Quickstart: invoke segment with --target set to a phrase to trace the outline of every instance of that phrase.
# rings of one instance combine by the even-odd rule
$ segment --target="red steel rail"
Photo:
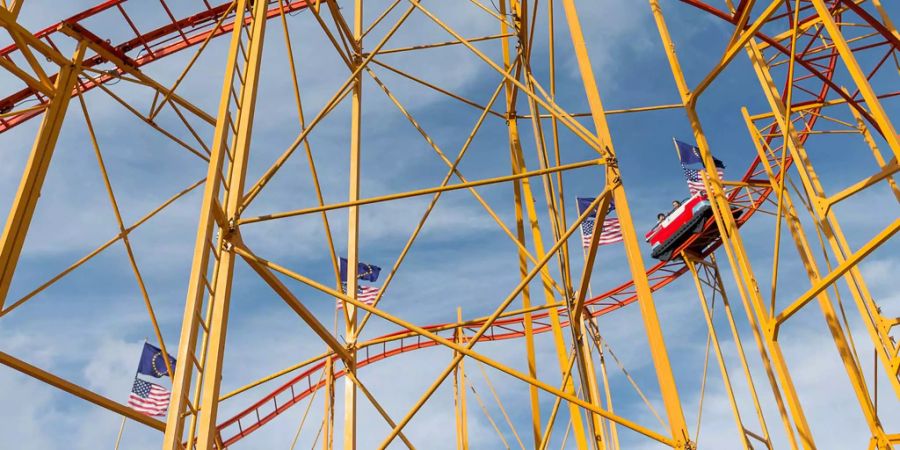
[[[135,37],[115,45],[107,44],[104,40],[99,41],[132,66],[137,68],[201,43],[210,36],[214,38],[230,32],[233,28],[235,13],[229,9],[231,2],[224,2],[214,7],[204,0],[205,9],[182,19],[173,19],[167,24],[148,31],[139,30],[131,16],[123,6],[128,0],[109,0],[37,32],[33,35],[58,50],[57,39],[70,39],[60,31],[67,25],[87,31],[89,36],[94,36],[84,23],[89,19],[107,21],[109,28],[131,29]],[[31,88],[27,87],[0,99],[0,115],[31,103],[47,104],[47,97]],[[27,108],[18,114],[0,118],[0,134],[43,113],[42,109]],[[98,84],[110,82],[123,72],[113,67],[108,75],[100,76],[95,83],[82,83],[79,88],[82,92],[92,89]],[[284,4],[285,14],[307,8],[307,0],[286,0]],[[94,56],[82,62],[84,68],[98,68],[110,62],[99,56]],[[0,50],[0,58],[12,58],[19,48],[13,44]],[[271,5],[267,17],[277,17],[281,12],[278,0],[268,0]],[[167,17],[171,17],[171,11],[165,0],[160,0],[160,7]],[[220,27],[215,26],[226,12],[228,14]],[[53,74],[51,81],[56,80]]]

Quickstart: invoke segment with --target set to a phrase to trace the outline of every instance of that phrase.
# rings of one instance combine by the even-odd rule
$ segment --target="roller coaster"
[[[126,0],[108,0],[36,32],[22,25],[30,1],[0,0],[0,25],[10,37],[0,56],[5,75],[0,101],[0,141],[33,119],[41,120],[0,240],[0,322],[116,243],[127,248],[157,342],[181,363],[169,369],[172,396],[166,421],[154,419],[1,350],[1,363],[100,407],[163,432],[162,448],[253,448],[253,433],[322,390],[326,405],[320,429],[323,449],[336,447],[334,413],[344,416],[340,447],[357,448],[357,393],[362,392],[391,430],[379,446],[429,447],[412,441],[402,432],[439,385],[453,375],[456,448],[488,448],[492,445],[469,441],[466,428],[464,363],[473,360],[524,383],[534,440],[521,446],[545,449],[566,423],[555,418],[568,409],[573,449],[628,449],[616,430],[629,429],[664,448],[705,448],[686,423],[653,296],[683,276],[694,280],[735,422],[734,448],[833,448],[815,438],[779,340],[779,327],[811,303],[818,303],[846,373],[830,375],[850,384],[858,404],[847,406],[865,422],[869,448],[887,450],[900,446],[899,424],[879,415],[878,379],[889,384],[881,404],[900,401],[900,319],[871,292],[860,269],[874,252],[897,244],[899,190],[893,178],[900,158],[900,138],[892,121],[900,85],[900,36],[891,19],[900,9],[884,0],[648,1],[641,11],[652,19],[670,67],[659,68],[677,87],[680,103],[608,110],[600,99],[604,76],[595,76],[585,31],[591,29],[575,0],[458,1],[459,5],[488,19],[499,33],[465,38],[446,4],[419,1],[255,0],[138,3]],[[27,255],[26,238],[66,113],[80,103],[97,157],[101,154],[84,99],[89,91],[101,91],[177,147],[203,160],[208,174],[129,226],[117,213],[120,233],[17,299],[9,296],[19,261]],[[490,316],[417,326],[378,306],[443,192],[470,191],[515,245],[522,279],[506,298],[490,302]],[[645,269],[641,236],[632,217],[608,116],[637,114],[673,109],[685,114],[705,166],[703,181],[714,213],[696,233],[673,249],[672,258]],[[230,392],[221,392],[232,280],[242,259],[330,350]],[[169,351],[129,243],[129,234],[186,194],[203,188],[179,343]],[[383,91],[449,169],[441,184],[373,197],[360,196],[361,155],[365,148],[362,80]],[[603,358],[605,346],[598,319],[637,302],[666,419],[666,431],[653,430],[615,412]],[[347,277],[331,285],[253,253],[240,230],[293,217],[322,216],[335,273],[338,264],[327,213],[347,213]],[[740,111],[756,153],[743,174],[727,180],[717,175],[698,106],[741,53],[745,53],[765,112]],[[360,209],[425,195],[433,199],[387,277],[374,304],[357,299]],[[253,185],[247,176],[263,55],[289,62],[300,123],[296,138]],[[402,418],[391,417],[364,383],[366,367],[402,354],[437,346],[454,352],[448,367]],[[455,162],[438,145],[372,68],[412,80],[414,86],[481,113]],[[472,100],[392,66],[380,58],[457,47],[501,78],[492,96]],[[299,13],[311,16],[312,32],[323,33],[347,78],[317,114],[305,120],[297,73],[317,70],[314,64],[294,60],[289,25]],[[325,202],[309,143],[316,127],[349,102],[349,197],[338,203]],[[591,213],[596,224],[614,213],[621,224],[629,279],[598,295],[590,295],[599,232],[594,233],[581,261],[573,264],[568,242],[577,243],[580,225]],[[731,35],[699,84],[689,85],[666,20],[670,9],[698,21],[712,18]],[[248,207],[296,152],[307,154],[318,205],[249,217]],[[470,181],[460,174],[460,161],[487,117],[504,123],[512,174]],[[207,111],[183,85],[216,39],[229,40],[217,112]],[[836,158],[855,162],[870,152],[874,172],[849,184],[828,182],[815,171],[806,147],[825,148],[848,134],[856,139]],[[874,235],[845,237],[837,216],[841,205],[870,201],[865,195],[877,189],[883,194],[872,207],[894,212]],[[566,214],[562,175],[591,168],[606,175],[592,210],[574,218]],[[774,217],[774,253],[766,270],[753,269],[743,230],[761,216]],[[293,293],[283,279],[310,287],[342,304],[343,333],[327,328],[308,304]],[[516,228],[510,230],[475,189],[500,184],[513,185]],[[387,46],[407,21],[421,20],[441,28],[452,41]],[[565,86],[589,112],[563,109],[555,66],[565,56],[576,64],[583,91]],[[477,343],[506,340],[521,343],[527,370],[512,367],[472,349]],[[560,365],[555,377],[542,380],[535,369],[534,338],[551,335]],[[797,262],[810,283],[800,295],[776,289],[779,269]],[[722,351],[709,308],[719,298],[725,305],[734,352]],[[180,52],[191,55],[175,79],[159,80],[147,71]],[[399,331],[363,340],[358,336],[372,315],[394,325]],[[152,93],[152,101],[138,104],[115,91],[122,84]],[[749,320],[739,326],[730,309],[727,292],[737,292]],[[727,366],[738,367],[750,394],[735,395]],[[286,55],[275,55],[262,43],[283,31]],[[766,379],[756,384],[748,360],[754,347]],[[231,417],[219,417],[220,401],[248,405]],[[727,290],[715,256],[726,262],[735,282]],[[877,373],[865,374],[869,364],[857,347],[871,348]],[[344,378],[343,410],[334,402],[336,380]],[[575,147],[593,153],[596,158],[572,163]],[[764,405],[756,390],[771,389],[775,405]],[[750,402],[757,413],[757,425],[740,412]],[[111,200],[116,201],[102,158],[98,158]],[[540,395],[556,400],[550,413],[539,400]],[[534,140],[521,139],[519,124],[529,128]],[[784,429],[776,433],[766,422],[771,415]],[[761,286],[757,279],[772,273],[772,286]],[[794,243],[794,260],[780,241]],[[527,159],[523,150],[531,146],[538,157]],[[262,389],[271,390],[259,399],[248,398]],[[547,303],[531,303],[541,291]],[[853,299],[846,312],[841,297]]]

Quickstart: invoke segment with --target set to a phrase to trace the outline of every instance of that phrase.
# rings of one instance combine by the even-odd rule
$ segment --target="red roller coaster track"
[[[120,21],[125,29],[133,30],[134,37],[115,46],[88,32],[83,34],[112,50],[117,57],[137,68],[203,42],[208,38],[223,35],[232,29],[234,18],[227,1],[214,7],[204,0],[205,9],[183,19],[176,19],[164,0],[159,1],[171,23],[149,31],[140,31],[123,6],[127,0],[109,0],[38,32],[34,36],[57,49],[54,39],[63,39],[60,30],[65,26],[75,26],[84,31],[83,21],[100,16],[111,23]],[[303,371],[246,409],[219,424],[218,430],[225,447],[233,444],[325,385],[320,374],[331,354],[324,354],[308,361]],[[823,103],[829,93],[835,93],[869,120],[868,112],[860,106],[859,93],[844,93],[832,80],[837,58],[835,48],[817,43],[821,30],[814,27],[804,33],[808,43],[796,57],[797,65],[806,72],[786,81],[798,87],[799,95],[795,94],[794,108]],[[399,354],[439,345],[432,341],[410,333],[400,332],[383,336],[360,344],[358,367],[363,367]],[[754,160],[740,179],[757,187],[730,190],[729,199],[734,207],[743,210],[737,225],[745,223],[768,199],[771,189],[765,186],[765,175],[759,159]],[[832,0],[833,11],[850,11],[876,31],[876,37],[853,49],[859,51],[886,47],[891,50],[900,48],[900,41],[852,0]],[[631,280],[587,301],[589,313],[596,318],[634,302],[637,298]],[[660,290],[687,271],[681,259],[658,263],[647,271],[652,290]],[[481,340],[491,341],[524,337],[524,318],[520,315],[497,320]],[[0,98],[0,113],[7,113],[29,102],[47,103],[47,98],[30,87]],[[711,254],[720,244],[715,225],[710,218],[702,232],[683,244],[680,250],[688,246],[704,248],[703,255]],[[43,113],[40,108],[26,108],[23,112],[0,118],[0,134]],[[460,329],[477,330],[484,322],[483,318],[462,324],[452,323],[427,326],[428,330],[449,338]],[[733,24],[737,23],[738,13],[727,13],[699,0],[680,0],[686,4]],[[770,36],[760,32],[755,36],[779,54],[789,55],[789,48]],[[547,312],[533,313],[534,334],[550,331]],[[112,80],[123,73],[119,68],[80,87],[85,91]],[[800,138],[805,140],[817,121],[818,113],[803,117]],[[99,56],[94,56],[83,62],[86,68],[99,68],[110,62]],[[284,4],[285,12],[297,11],[307,6],[305,1],[291,1]],[[18,49],[13,45],[0,50],[0,58],[10,58]],[[269,18],[281,14],[278,2],[270,0]],[[798,85],[808,79],[817,83],[818,90]],[[884,58],[869,72],[874,74],[888,58]],[[771,20],[788,20],[786,16],[775,16]],[[343,370],[335,373],[336,378],[344,375]],[[894,96],[900,93],[894,92],[882,96]],[[558,311],[565,318],[565,309]],[[868,121],[877,129],[873,120]]]

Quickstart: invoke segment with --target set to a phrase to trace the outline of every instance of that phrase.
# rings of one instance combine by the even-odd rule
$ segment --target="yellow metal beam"
[[[334,412],[335,394],[334,386],[335,382],[334,365],[334,359],[328,358],[324,369],[326,374],[326,382],[325,386],[326,392],[324,408],[323,428],[324,428],[323,450],[332,450],[334,438]]]
[[[789,306],[776,316],[774,321],[776,325],[780,325],[820,293],[826,289],[849,270],[853,268],[864,258],[892,237],[900,228],[900,219],[895,219],[894,221],[859,249],[848,257],[827,275],[823,277],[812,287],[799,297]],[[777,329],[773,329],[772,332],[777,334]]]
[[[78,45],[72,60],[63,65],[57,78],[54,90],[62,94],[53,97],[41,123],[9,214],[0,241],[0,310],[2,310],[13,278],[50,163],[71,98],[70,92],[75,88],[80,65],[86,50],[85,45]],[[0,13],[9,14],[6,10],[0,9]]]
[[[644,112],[648,112],[683,108],[683,104],[677,103],[679,104],[665,104],[640,107],[634,107],[618,109],[610,109],[606,111],[606,116]],[[517,118],[524,119],[531,119],[536,116],[543,119],[552,119],[556,117],[549,114],[532,115],[534,114],[528,114],[524,115],[518,115]],[[570,117],[590,117],[592,113],[586,112],[579,113],[572,113]]]
[[[239,65],[226,65],[228,71],[244,73],[240,93],[240,100],[236,104],[235,132],[230,149],[231,163],[229,167],[223,205],[225,215],[233,224],[241,203],[249,156],[253,123],[267,18],[268,2],[249,2],[248,7],[251,18],[246,61],[241,72]],[[212,448],[217,437],[216,423],[230,301],[230,295],[236,255],[229,251],[230,244],[226,243],[220,250],[217,265],[214,269],[213,293],[211,301],[211,314],[207,317],[208,335],[208,349],[203,365],[201,381],[202,396],[198,408],[200,412],[198,417],[197,446],[202,449]],[[236,231],[233,225],[227,229],[221,229],[221,239],[227,239]],[[229,115],[220,111],[219,120],[227,119]],[[228,82],[227,89],[230,93],[232,86]],[[235,27],[241,33],[241,27]]]
[[[464,367],[464,362],[460,362],[454,370],[453,390],[454,394],[454,403],[456,427],[456,446],[457,450],[468,450],[467,425],[468,421],[466,407],[466,391]],[[454,335],[454,341],[461,345],[465,343],[463,335],[464,331],[461,327],[458,327]],[[462,315],[461,308],[457,307],[457,323],[462,324]]]
[[[852,344],[848,339],[849,330],[845,330],[840,322],[828,293],[823,289],[813,295],[818,298],[827,325],[846,370],[859,402],[864,415],[880,449],[886,448],[887,442],[884,431],[871,400],[862,370],[855,354],[851,352]],[[813,286],[817,286],[821,280],[821,275],[807,238],[793,205],[790,195],[783,191],[780,201],[783,207],[779,209],[787,223],[801,261]],[[756,130],[744,108],[743,113],[753,135],[753,139],[762,164],[771,182],[783,190],[784,176],[784,156],[781,161],[781,180],[777,178],[762,144],[763,139]],[[779,326],[786,320],[776,316],[768,331],[777,339]],[[775,218],[780,221],[780,215]],[[779,240],[776,235],[776,244]],[[773,295],[773,306],[775,300]]]
[[[362,111],[363,80],[362,73],[365,63],[362,54],[363,0],[354,0],[351,61],[354,71],[351,88],[351,120],[350,129],[348,202],[356,202],[360,199]],[[358,295],[359,232],[360,212],[359,205],[354,205],[347,208],[348,220],[346,287],[346,294],[355,299]],[[343,450],[357,450],[357,387],[347,378],[344,383],[343,436]],[[352,375],[356,370],[356,346],[358,330],[357,308],[351,304],[345,303],[343,308],[345,315],[345,339],[348,345],[350,355],[345,364],[347,373]],[[328,2],[337,24],[345,24],[342,14],[332,2]]]
[[[242,199],[262,54],[268,2],[238,1],[235,11],[241,19],[235,21],[221,94],[205,191],[201,208],[194,257],[185,307],[178,358],[182,363],[177,365],[163,448],[167,450],[180,450],[183,441],[196,442],[197,448],[208,450],[217,445],[216,421],[232,278],[236,257],[228,240],[236,231],[236,216]],[[221,209],[228,222],[227,227],[219,228],[220,233],[214,246],[209,245],[217,215],[214,210]],[[234,125],[231,118],[233,86],[238,73],[240,90],[235,105]],[[194,388],[194,405],[188,399],[195,367],[198,375]],[[199,357],[196,353],[197,341],[201,326],[204,334]],[[210,295],[206,305],[206,317],[201,317],[201,308],[208,289]],[[220,188],[224,186],[224,198],[220,204],[218,200]],[[209,265],[211,254],[216,260],[211,272]],[[184,437],[185,421],[189,419],[188,435]],[[230,164],[223,172],[226,155]],[[241,44],[246,33],[247,45]],[[246,54],[238,50],[246,47]]]
[[[95,393],[82,387],[12,356],[0,350],[0,363],[82,399],[159,431],[165,431],[165,424],[161,421],[136,411],[122,404]]]
[[[719,341],[715,328],[712,316],[703,286],[704,284],[715,286],[708,280],[702,280],[693,256],[684,253],[682,257],[690,272],[695,284],[704,315],[705,320],[717,359],[723,382],[737,427],[743,449],[753,449],[752,445],[749,441],[744,424],[742,420],[732,384],[728,373],[727,366]],[[715,302],[715,293],[713,297]]]
[[[616,164],[607,164],[606,183],[610,188],[621,227],[626,255],[649,343],[651,356],[659,384],[668,419],[673,447],[677,449],[686,449],[692,446],[664,340],[658,316],[645,270],[637,235],[634,227],[626,194],[623,186],[619,184],[620,174]],[[615,153],[601,98],[599,93],[574,0],[563,0],[563,5],[578,65],[598,139],[606,155],[611,161],[615,161]]]
[[[253,258],[243,258],[251,267],[282,299],[312,330],[316,335],[320,337],[331,350],[340,357],[342,361],[349,361],[351,357],[346,348],[341,344],[337,340],[328,330],[302,302],[294,296],[288,288],[268,268],[261,265]]]
[[[319,207],[313,207],[290,211],[275,213],[254,217],[243,218],[238,221],[239,225],[283,218],[339,209],[356,207],[364,205],[389,201],[418,196],[463,189],[468,189],[476,187],[506,182],[553,173],[567,171],[575,169],[601,165],[606,162],[602,159],[594,159],[585,161],[510,175],[495,177],[487,179],[453,184],[448,184],[444,186],[428,188],[387,195],[358,199],[324,205]]]

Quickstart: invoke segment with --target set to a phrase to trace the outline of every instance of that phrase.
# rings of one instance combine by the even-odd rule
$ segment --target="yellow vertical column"
[[[525,335],[526,359],[529,377],[537,378],[537,374],[533,328],[532,312],[529,311],[523,314],[523,324]],[[517,239],[524,248],[526,244],[525,239],[524,220],[523,216],[521,184],[517,180],[513,182]],[[538,388],[529,384],[529,394],[531,406],[532,426],[532,433],[535,440],[535,445],[539,444],[541,439],[540,422],[540,409]],[[528,261],[523,249],[518,249],[520,277],[525,278],[528,272]],[[525,286],[522,290],[522,308],[528,310],[531,305],[531,294],[529,286]]]
[[[466,403],[466,386],[464,368],[464,359],[454,369],[454,400],[456,424],[456,446],[457,450],[468,450],[467,418]],[[454,341],[461,345],[465,345],[464,330],[460,325],[456,332]],[[462,323],[462,317],[461,308],[457,308],[458,325]],[[458,356],[458,352],[454,351],[454,356]]]
[[[323,450],[331,450],[333,447],[334,431],[334,395],[335,391],[334,386],[335,382],[334,371],[334,359],[330,357],[326,359],[326,365],[324,369],[326,370],[326,381],[325,404],[323,422]]]
[[[77,78],[85,51],[85,46],[79,44],[70,64],[61,67],[54,86],[54,96],[50,101],[41,123],[8,216],[0,242],[0,311],[3,308],[40,194],[70,101],[72,90],[76,87]]]
[[[526,359],[529,377],[537,378],[537,374],[533,328],[532,312],[528,311],[523,316],[523,324],[525,335]],[[538,388],[529,384],[529,392],[531,411],[531,425],[535,446],[539,445],[541,438],[541,420]],[[526,246],[523,214],[521,185],[517,180],[513,182],[517,239],[524,247]],[[523,249],[518,249],[520,277],[525,278],[528,272],[528,261]],[[531,305],[531,294],[529,286],[525,286],[522,290],[522,308],[528,310]]]
[[[266,21],[267,2],[251,2],[250,8],[252,17],[247,58],[237,111],[236,128],[231,151],[232,158],[224,200],[224,212],[230,223],[235,223],[240,206],[243,200],[243,192],[249,154],[259,75],[261,65]],[[216,420],[228,318],[233,273],[237,255],[230,250],[227,242],[221,251],[214,283],[213,305],[209,322],[209,341],[207,354],[203,368],[201,404],[197,405],[200,413],[197,444],[200,449],[213,448],[216,437]],[[221,232],[225,238],[240,239],[239,231],[233,226]]]
[[[600,396],[593,357],[585,331],[586,325],[598,327],[598,320],[591,316],[584,303],[576,301],[576,305],[569,305],[570,327],[576,345],[581,347],[580,352],[576,349],[576,360],[579,364],[582,374],[582,383],[587,386],[590,401],[600,406],[604,404]],[[595,443],[599,449],[604,450],[610,448],[611,442],[606,433],[606,424],[607,420],[594,413],[591,417]],[[603,363],[602,347],[597,346],[603,372],[602,374],[605,388],[607,390],[608,410],[612,413],[612,407],[605,367]],[[590,277],[590,271],[593,267],[593,260],[589,261],[589,252],[583,249],[584,263],[587,267],[584,272],[584,276]],[[583,280],[582,284],[587,288],[587,294],[593,297],[589,280]],[[615,434],[613,421],[609,421],[612,428],[611,434]],[[595,233],[602,232],[595,224]],[[581,311],[575,311],[574,307],[581,307]],[[596,249],[593,249],[594,259],[596,256]],[[578,210],[576,201],[576,211]]]
[[[525,253],[527,246],[525,235],[524,216],[524,206],[528,201],[523,199],[523,187],[526,197],[530,196],[530,187],[523,185],[523,181],[527,183],[527,178],[526,180],[513,180],[514,208],[516,223],[517,239],[521,245],[518,251],[520,277],[525,278],[528,272],[528,260]],[[507,81],[504,85],[505,91],[506,105],[512,172],[517,173],[516,154],[513,142],[518,139],[517,123],[509,123],[514,121],[516,92]],[[537,372],[533,328],[532,311],[523,314],[523,325],[525,336],[526,363],[529,376],[537,378]],[[529,385],[529,395],[531,411],[531,426],[533,438],[536,446],[540,441],[540,407],[538,390],[535,386]],[[501,46],[505,71],[510,71],[514,56],[510,54],[510,37],[501,39]],[[521,46],[521,36],[523,29],[522,16],[518,15],[520,4],[514,2],[511,6],[517,28],[515,32]],[[523,309],[527,310],[532,306],[530,286],[526,285],[521,292]],[[500,31],[503,36],[511,33],[506,21],[500,21]],[[499,4],[502,15],[506,13],[507,5],[505,0],[500,0]]]
[[[220,100],[220,104],[195,245],[195,250],[184,313],[175,374],[163,448],[167,450],[176,450],[182,448],[185,419],[190,416],[197,425],[196,448],[205,450],[217,447],[216,421],[235,255],[230,249],[230,241],[241,239],[236,225],[238,209],[242,199],[262,54],[265,26],[266,2],[255,2],[251,7],[249,24],[242,20],[234,27]],[[188,398],[195,366],[200,375],[198,381],[199,403],[191,406]],[[208,335],[201,359],[195,353],[198,333],[201,325]],[[228,224],[220,223],[218,243],[223,246],[215,250],[209,245],[218,216]],[[234,123],[230,113],[235,80],[239,80]],[[247,14],[248,0],[239,0],[235,10],[241,18]],[[200,309],[208,289],[210,294],[205,321],[201,316]],[[246,25],[250,29],[246,54],[240,50]],[[210,253],[216,258],[212,281],[208,280]],[[222,204],[225,210],[218,210],[219,189],[225,187]],[[226,158],[230,161],[223,181],[222,173]]]
[[[353,82],[351,98],[350,159],[349,175],[350,183],[348,200],[352,202],[358,200],[360,195],[360,174],[362,87],[362,73],[360,70]],[[347,295],[358,298],[358,287],[359,213],[359,206],[350,206],[348,210],[347,269],[346,274]],[[344,381],[344,450],[356,450],[357,393],[356,386],[348,376]],[[354,305],[345,304],[347,316],[345,327],[346,342],[349,348],[350,358],[345,362],[347,371],[356,374],[357,309]],[[362,61],[362,40],[363,0],[354,0],[353,36],[353,65],[358,66]]]
[[[588,341],[585,337],[584,328],[584,324],[582,321],[578,326],[579,330],[573,330],[577,345],[581,346],[580,352],[582,356],[581,361],[583,363],[582,374],[583,383],[587,385],[581,387],[587,391],[588,400],[592,403],[602,407],[602,402],[599,393],[593,357]],[[609,450],[608,438],[605,431],[604,420],[602,417],[596,414],[591,414],[591,419],[593,435],[592,437],[595,446],[601,450]],[[582,320],[592,320],[585,316]],[[570,327],[575,327],[575,324],[570,324]]]
[[[546,256],[532,190],[529,179],[515,180],[516,200],[517,215],[521,216],[524,207],[530,228],[535,249],[535,256],[539,261]],[[518,93],[516,86],[507,81],[506,89],[507,126],[513,174],[521,173],[527,170],[521,145],[515,104]],[[557,309],[552,307],[548,311],[557,358],[561,373],[565,372],[567,365],[567,350]],[[569,403],[568,405],[572,421],[574,439],[579,450],[587,450],[588,446],[580,408],[576,405]],[[513,1],[510,5],[513,15],[516,19],[516,32],[521,45],[525,45],[524,36],[527,30],[522,3]],[[537,390],[534,386],[529,386],[532,408],[532,429],[535,440],[540,442],[540,413]],[[529,368],[530,375],[535,376],[536,370],[533,340],[529,313],[526,328],[526,349]],[[508,38],[503,38],[502,43],[504,70],[509,70],[514,60]],[[543,282],[545,301],[549,303],[555,303],[555,297],[548,283]],[[563,391],[575,395],[574,383],[569,377],[564,384]],[[523,308],[530,308],[530,292],[523,291]],[[510,33],[505,22],[501,22],[501,35]],[[549,270],[546,266],[541,269],[543,278],[550,278]],[[501,13],[506,14],[506,1],[500,0]],[[523,70],[529,70],[520,66],[519,73]]]
[[[622,231],[626,255],[633,280],[649,342],[651,355],[665,406],[675,448],[684,449],[692,446],[660,325],[658,316],[645,270],[625,191],[621,184],[610,132],[606,120],[605,112],[593,72],[574,0],[564,0],[563,3],[569,29],[592,117],[600,144],[606,153],[607,161],[607,187],[611,189]]]

